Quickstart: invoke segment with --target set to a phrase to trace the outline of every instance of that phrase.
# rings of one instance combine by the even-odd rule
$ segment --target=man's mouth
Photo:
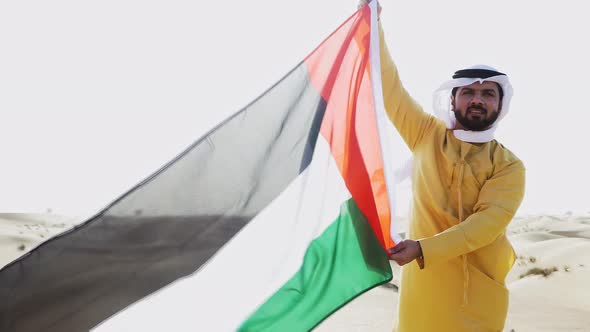
[[[467,112],[468,114],[479,115],[485,115],[486,113],[486,111],[482,109],[476,108],[469,108]]]

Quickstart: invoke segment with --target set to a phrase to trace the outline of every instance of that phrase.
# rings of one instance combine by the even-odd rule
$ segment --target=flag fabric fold
[[[376,4],[372,2],[351,16],[299,65],[257,99],[209,132],[177,157],[85,223],[44,243],[29,253],[0,270],[0,330],[5,331],[140,331],[183,330],[299,331],[310,330],[335,311],[363,292],[392,278],[386,251],[399,240],[392,218],[391,174],[383,128],[388,125],[382,103]]]

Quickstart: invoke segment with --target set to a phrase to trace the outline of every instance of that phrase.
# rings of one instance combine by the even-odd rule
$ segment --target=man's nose
[[[479,105],[483,104],[483,100],[482,96],[478,93],[474,93],[471,102],[471,104],[477,104]]]

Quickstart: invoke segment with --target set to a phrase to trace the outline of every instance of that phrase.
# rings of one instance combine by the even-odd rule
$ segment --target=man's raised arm
[[[434,129],[435,126],[439,125],[445,126],[436,117],[423,111],[420,105],[415,102],[402,85],[397,69],[394,64],[384,39],[384,31],[379,23],[381,71],[384,101],[386,111],[390,119],[412,152],[419,145],[422,138],[427,131]]]

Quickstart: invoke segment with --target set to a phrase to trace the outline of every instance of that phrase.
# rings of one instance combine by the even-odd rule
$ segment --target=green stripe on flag
[[[388,258],[371,229],[368,222],[353,200],[350,199],[341,205],[339,216],[319,237],[312,241],[305,254],[302,266],[295,275],[252,314],[240,327],[239,331],[306,331],[313,328],[332,313],[362,293],[393,278]]]

